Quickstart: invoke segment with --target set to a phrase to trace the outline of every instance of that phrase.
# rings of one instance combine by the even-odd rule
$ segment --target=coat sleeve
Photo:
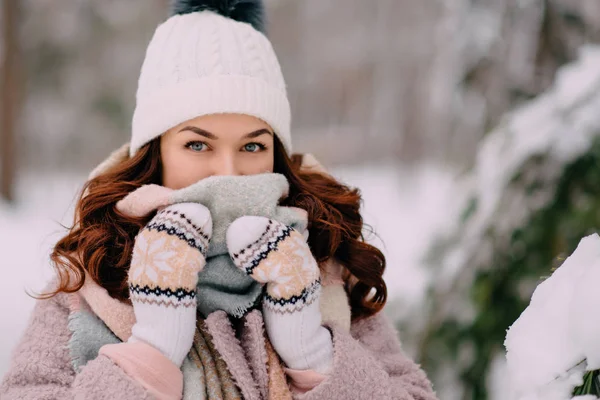
[[[137,399],[148,400],[156,398],[136,380],[129,375],[106,355],[101,355],[89,362],[76,374],[72,366],[68,345],[70,334],[68,327],[69,312],[66,295],[62,293],[48,300],[38,300],[36,304],[25,332],[13,353],[8,372],[4,377],[0,385],[0,399],[5,400],[68,400],[72,399],[103,400]]]
[[[401,349],[397,331],[381,311],[380,313],[353,324],[349,333],[335,326],[330,326],[334,345],[334,357],[332,369],[324,380],[307,392],[294,394],[295,400],[320,400],[337,398],[349,400],[369,399],[374,400],[438,400],[428,379],[420,367],[407,357]]]

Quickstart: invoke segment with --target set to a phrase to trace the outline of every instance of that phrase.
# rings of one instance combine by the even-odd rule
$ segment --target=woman
[[[432,400],[436,398],[424,373],[402,353],[396,332],[381,312],[386,300],[386,287],[382,277],[386,261],[379,250],[363,242],[359,194],[335,181],[304,157],[291,156],[290,109],[280,68],[270,43],[263,34],[262,5],[259,1],[175,1],[172,16],[155,30],[141,70],[130,144],[115,152],[93,172],[76,207],[75,225],[51,253],[58,277],[36,304],[33,316],[0,388],[1,399],[79,398],[88,399],[379,399]]]

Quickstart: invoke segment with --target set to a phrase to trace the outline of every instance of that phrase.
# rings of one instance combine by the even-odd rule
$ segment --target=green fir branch
[[[590,395],[600,396],[600,383],[599,378],[600,374],[600,370],[595,370],[586,372],[583,378],[583,384],[575,388],[573,392],[573,396]]]

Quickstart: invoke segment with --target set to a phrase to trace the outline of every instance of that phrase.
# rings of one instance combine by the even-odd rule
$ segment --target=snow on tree
[[[430,288],[427,320],[419,333],[418,358],[443,394],[444,388],[457,387],[461,390],[451,398],[485,400],[487,396],[486,381],[491,361],[501,352],[506,330],[524,309],[540,277],[548,275],[558,255],[571,253],[581,238],[594,231],[600,223],[600,104],[600,47],[589,46],[581,48],[579,61],[560,70],[555,83],[547,92],[506,116],[495,130],[486,137],[479,148],[474,168],[465,178],[470,186],[468,200],[463,213],[455,228],[439,239],[433,247],[428,262],[434,270],[435,278]]]
[[[600,306],[600,292],[597,287],[600,280],[600,236],[594,234],[582,239],[574,253],[547,279],[538,285],[532,296],[530,304],[508,331],[505,342],[512,395],[515,400],[570,400],[574,394],[593,394],[594,400],[599,393],[600,383],[597,378],[600,365],[600,319],[595,317]]]

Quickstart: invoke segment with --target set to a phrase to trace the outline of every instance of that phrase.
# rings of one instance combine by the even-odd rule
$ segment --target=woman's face
[[[226,175],[250,175],[269,172],[273,172],[274,160],[274,133],[270,126],[260,119],[251,116],[239,114],[216,114],[196,118],[182,123],[171,129],[161,136],[160,143],[160,150],[163,170],[162,177],[163,186],[173,189],[181,189],[209,176]]]

